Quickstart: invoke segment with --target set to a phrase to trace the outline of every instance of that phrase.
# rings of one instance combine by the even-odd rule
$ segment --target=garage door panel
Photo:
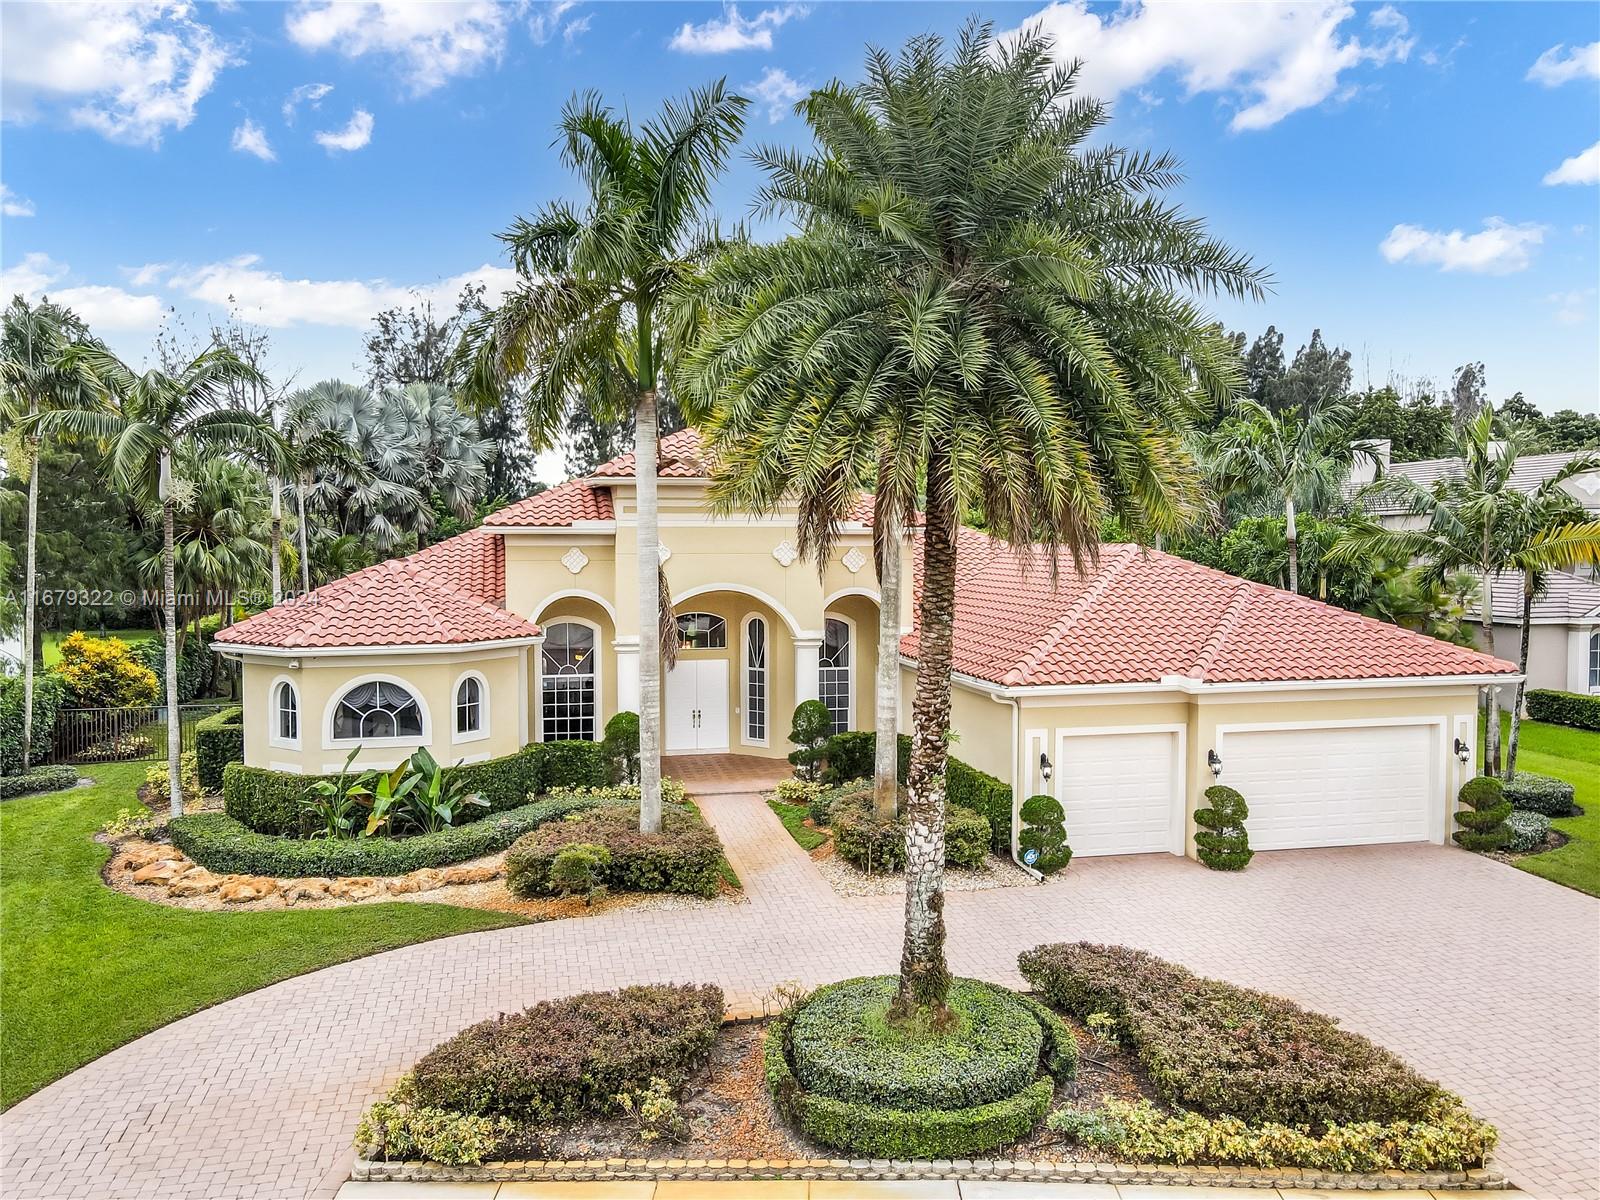
[[[1058,796],[1063,804],[1068,841],[1075,854],[1085,856],[1170,851],[1177,803],[1174,791],[1176,738],[1170,731],[1062,736],[1058,753]]]
[[[1252,847],[1260,850],[1419,841],[1428,839],[1433,787],[1434,729],[1423,725],[1232,732],[1224,735],[1224,782],[1242,792],[1251,813],[1247,825]]]

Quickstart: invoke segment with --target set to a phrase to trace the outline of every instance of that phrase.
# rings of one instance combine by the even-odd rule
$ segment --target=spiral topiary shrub
[[[1453,839],[1466,849],[1482,852],[1504,849],[1511,842],[1513,835],[1505,823],[1512,811],[1511,802],[1505,798],[1501,781],[1491,776],[1479,776],[1467,781],[1459,791],[1459,800],[1465,807],[1454,815],[1461,828],[1453,833]]]
[[[1199,828],[1194,836],[1199,860],[1211,869],[1226,871],[1241,871],[1252,859],[1254,851],[1250,850],[1245,822],[1248,817],[1248,808],[1243,797],[1237,790],[1221,785],[1212,785],[1204,794],[1210,806],[1196,810],[1194,818]]]
[[[1038,794],[1027,799],[1019,810],[1023,828],[1018,837],[1018,846],[1023,861],[1042,874],[1049,875],[1069,865],[1072,855],[1065,830],[1063,807],[1055,798],[1045,794]]]

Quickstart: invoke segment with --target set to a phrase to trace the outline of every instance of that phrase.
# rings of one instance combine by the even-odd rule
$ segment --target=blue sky
[[[749,143],[806,139],[789,106],[807,85],[857,77],[867,41],[894,47],[916,32],[953,32],[975,12],[1004,32],[1037,21],[1057,36],[1059,53],[1085,59],[1084,87],[1113,103],[1112,141],[1177,151],[1188,168],[1180,199],[1274,273],[1274,293],[1264,304],[1219,306],[1227,325],[1255,333],[1274,322],[1292,350],[1317,327],[1355,353],[1357,382],[1448,377],[1461,362],[1483,359],[1495,399],[1520,389],[1543,408],[1595,409],[1600,389],[1597,242],[1600,211],[1600,8],[1590,4],[889,4],[308,3],[3,5],[0,261],[4,290],[70,302],[127,358],[147,358],[157,322],[170,306],[198,331],[234,297],[244,317],[270,328],[276,368],[304,380],[359,375],[360,336],[373,311],[413,295],[452,296],[465,277],[503,284],[506,269],[494,236],[512,217],[573,189],[551,146],[554,119],[574,89],[590,88],[642,115],[668,96],[718,76],[753,98]],[[718,188],[721,213],[742,219],[758,176],[742,161]]]

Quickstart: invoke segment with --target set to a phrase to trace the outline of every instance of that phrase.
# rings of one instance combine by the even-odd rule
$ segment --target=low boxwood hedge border
[[[1600,696],[1587,696],[1576,693],[1544,689],[1531,689],[1526,694],[1526,704],[1530,718],[1540,721],[1600,732]]]
[[[194,728],[194,737],[199,780],[203,789],[209,793],[223,789],[225,767],[232,762],[243,762],[244,731],[242,706],[218,712],[197,722]]]
[[[308,840],[255,832],[225,813],[203,813],[174,819],[170,824],[173,843],[191,859],[214,872],[285,877],[396,876],[423,868],[447,866],[507,849],[518,837],[542,824],[573,812],[625,801],[610,801],[584,796],[538,800],[470,823],[410,837],[345,840]]]
[[[481,820],[493,814],[527,804],[529,798],[557,788],[603,786],[610,780],[601,744],[584,741],[533,743],[513,754],[476,763],[445,767],[447,774],[487,802],[487,808],[470,807],[460,814],[464,822]],[[232,762],[225,765],[222,784],[225,812],[245,827],[262,834],[292,835],[302,831],[301,804],[313,783],[331,776],[299,775]]]
[[[34,767],[25,773],[0,776],[0,799],[8,799],[21,796],[62,790],[76,786],[79,775],[75,767],[61,765]]]
[[[1043,1120],[1052,1101],[1054,1086],[1050,1078],[1042,1077],[1011,1097],[978,1106],[949,1110],[899,1110],[829,1098],[805,1091],[789,1066],[787,1047],[793,1018],[785,1012],[770,1023],[764,1047],[764,1064],[767,1084],[781,1113],[821,1143],[857,1154],[880,1159],[958,1159],[1025,1138]]]

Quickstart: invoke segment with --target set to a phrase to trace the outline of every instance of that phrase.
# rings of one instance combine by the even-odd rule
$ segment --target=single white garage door
[[[1173,850],[1177,803],[1176,736],[1168,731],[1061,736],[1057,772],[1069,844],[1076,855],[1109,855]]]
[[[1265,850],[1416,841],[1428,839],[1435,770],[1435,727],[1422,725],[1225,732],[1222,739],[1223,774],[1220,781],[1240,791],[1251,813],[1246,823],[1252,849]]]

